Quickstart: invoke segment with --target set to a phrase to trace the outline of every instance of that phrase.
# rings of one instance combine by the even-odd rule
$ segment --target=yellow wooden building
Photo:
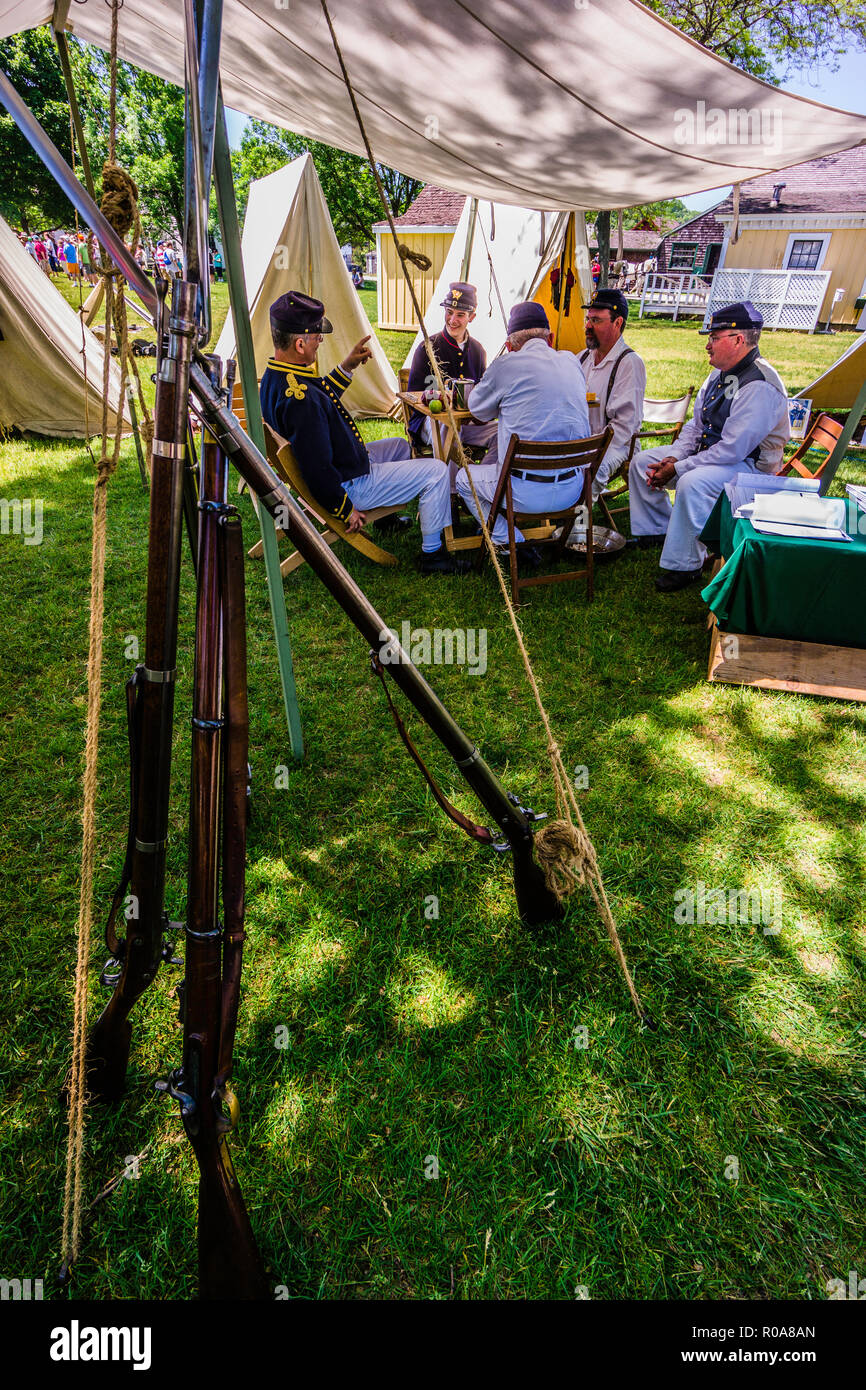
[[[465,202],[465,196],[427,184],[404,214],[395,220],[400,238],[410,249],[421,253],[431,260],[430,270],[422,271],[410,261],[406,263],[412,278],[413,287],[425,317]],[[378,325],[380,329],[414,331],[419,327],[388,223],[384,221],[373,226],[376,239]]]
[[[713,212],[726,231],[718,268],[731,269],[797,270],[830,272],[818,315],[819,324],[866,330],[866,147],[861,146],[754,179],[741,184],[737,240],[733,235],[733,201],[730,197]]]

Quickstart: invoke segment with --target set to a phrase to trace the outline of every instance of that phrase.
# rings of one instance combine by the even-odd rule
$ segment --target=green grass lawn
[[[307,756],[295,766],[288,750],[262,563],[247,564],[253,797],[248,869],[248,942],[234,1079],[244,1112],[232,1151],[272,1282],[303,1298],[573,1298],[579,1285],[594,1299],[824,1298],[827,1281],[862,1266],[864,1114],[864,916],[866,708],[706,683],[707,616],[696,589],[662,598],[651,585],[658,556],[632,552],[597,573],[597,601],[588,607],[580,585],[541,590],[522,611],[522,626],[567,764],[589,769],[581,802],[639,990],[661,1026],[641,1032],[590,899],[576,896],[564,927],[531,933],[516,920],[508,861],[471,846],[440,814],[398,740],[360,638],[306,566],[285,583]],[[58,1263],[66,1120],[56,1096],[68,1063],[76,921],[93,466],[81,444],[18,439],[0,451],[3,496],[45,498],[43,544],[0,536],[0,628],[3,638],[0,864],[2,912],[0,1102],[0,1236],[4,1275],[50,1279]],[[135,1010],[128,1097],[116,1111],[90,1110],[86,1153],[90,1197],[142,1151],[140,1173],[99,1206],[73,1281],[77,1297],[178,1299],[195,1296],[196,1167],[173,1104],[156,1097],[151,1083],[180,1061],[175,969],[166,968]],[[391,625],[485,628],[489,645],[486,675],[449,665],[429,669],[432,684],[522,803],[554,810],[542,736],[491,576],[420,580],[411,536],[393,543],[401,566],[386,572],[343,550],[339,556]],[[124,856],[127,799],[124,686],[129,636],[144,640],[147,504],[130,444],[110,488],[96,898],[101,923]],[[184,916],[194,594],[184,557],[167,909]],[[650,394],[672,394],[703,378],[703,343],[693,325],[643,321],[628,336],[648,360]],[[782,931],[766,935],[761,925],[679,925],[676,893],[698,885],[780,893]],[[849,338],[768,333],[764,350],[793,389],[834,359]],[[446,791],[471,815],[479,811],[450,761],[411,712],[408,721]],[[247,497],[239,500],[250,545],[257,526]],[[91,1010],[102,1003],[95,943]],[[226,291],[214,288],[217,332]],[[386,344],[396,366],[406,346]],[[846,463],[834,490],[859,467]]]

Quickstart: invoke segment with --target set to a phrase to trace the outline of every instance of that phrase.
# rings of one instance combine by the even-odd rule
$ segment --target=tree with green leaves
[[[644,0],[649,8],[708,49],[742,70],[776,86],[785,76],[821,63],[834,72],[840,59],[851,47],[866,49],[866,13],[861,0],[776,0],[770,5],[764,0]],[[600,212],[597,219],[599,242],[610,241],[610,212]],[[607,285],[608,262],[602,258],[600,286]],[[646,208],[629,209],[625,215],[646,213]]]
[[[0,189],[0,212],[7,221],[26,232],[73,224],[73,208],[4,108],[0,110],[0,167],[4,171]],[[26,31],[0,42],[0,64],[21,96],[63,154],[70,157],[70,122],[69,107],[57,52],[49,30],[45,27]]]
[[[239,211],[244,214],[250,181],[266,176],[307,151],[312,155],[338,240],[342,244],[369,245],[372,225],[384,216],[372,173],[365,159],[275,127],[261,120],[251,120],[243,133],[240,150],[233,153],[232,160]],[[377,166],[394,214],[399,215],[406,209],[422,187],[422,183],[385,166]]]
[[[151,236],[180,230],[184,218],[184,96],[181,88],[123,62],[118,64],[116,158],[138,183],[143,228]],[[71,145],[69,104],[54,40],[47,26],[24,32],[0,43],[0,62],[27,105],[64,156],[70,158]],[[5,111],[0,114],[0,165],[5,173],[0,193],[0,214],[24,230],[73,226],[75,211]],[[72,39],[69,43],[70,60],[94,179],[99,193],[101,170],[109,148],[109,62],[106,53]]]
[[[184,94],[182,88],[126,63],[118,63],[116,160],[128,171],[139,187],[140,213],[145,234],[153,238],[171,232],[180,234],[184,222]],[[84,60],[78,82],[87,147],[100,152],[99,168],[108,148],[110,112],[109,87],[110,72],[108,55],[90,46],[83,50]]]
[[[860,0],[775,0],[771,5],[764,0],[644,0],[649,8],[711,51],[742,70],[776,86],[787,75],[821,64],[835,71],[840,57],[851,49],[866,49],[866,12]]]

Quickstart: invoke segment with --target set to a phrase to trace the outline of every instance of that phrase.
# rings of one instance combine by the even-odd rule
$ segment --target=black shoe
[[[542,555],[539,549],[535,546],[525,542],[517,545],[517,553],[518,569],[531,570],[539,568],[542,563]]]
[[[525,542],[517,544],[516,548],[518,569],[522,571],[532,571],[540,567],[542,563],[542,554],[536,546]],[[501,565],[508,568],[510,552],[507,545],[496,545],[495,549]]]
[[[373,523],[373,528],[382,533],[401,533],[411,528],[413,523],[411,517],[407,515],[392,515],[377,519]]]
[[[691,571],[677,571],[661,568],[659,576],[655,579],[655,587],[660,592],[671,592],[680,590],[702,579],[702,572],[701,568]]]
[[[653,549],[663,547],[666,537],[666,533],[660,533],[656,534],[644,535],[630,537],[626,539],[626,547],[630,548]]]
[[[421,573],[425,575],[436,574],[462,574],[467,572],[471,566],[472,562],[468,556],[458,553],[449,552],[443,543],[436,552],[421,552],[420,563]]]

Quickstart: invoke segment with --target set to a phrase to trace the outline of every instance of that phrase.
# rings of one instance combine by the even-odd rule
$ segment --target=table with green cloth
[[[701,593],[724,631],[866,649],[866,534],[851,533],[851,542],[771,535],[757,531],[747,518],[734,518],[726,492],[721,493],[699,538],[710,550],[725,557],[725,564]],[[855,511],[853,525],[866,517]],[[853,523],[849,507],[848,525]]]

